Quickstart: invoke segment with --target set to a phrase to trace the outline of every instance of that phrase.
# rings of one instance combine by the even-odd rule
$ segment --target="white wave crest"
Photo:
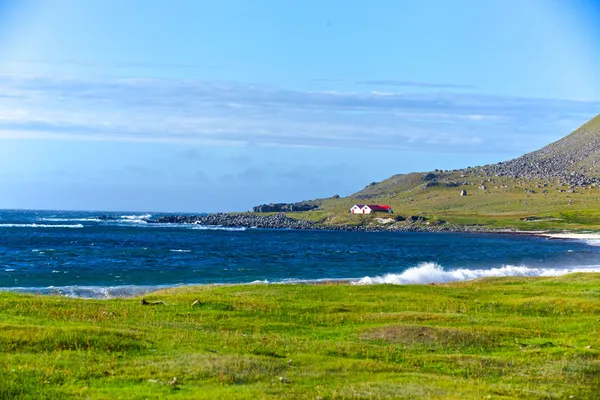
[[[213,230],[234,231],[244,231],[248,229],[245,227],[226,227],[215,225],[200,225],[196,224],[191,226],[190,229],[199,230]]]
[[[190,251],[192,250],[184,249],[171,249],[170,252],[188,253],[192,252]]]
[[[103,221],[97,218],[40,218],[37,220],[41,221],[50,222],[101,222]]]
[[[378,284],[416,284],[439,283],[458,281],[463,281],[486,277],[521,276],[558,276],[576,272],[600,272],[600,266],[564,268],[533,268],[522,266],[515,266],[509,265],[498,268],[469,270],[465,269],[444,270],[439,264],[428,262],[419,264],[417,267],[410,268],[399,274],[389,274],[373,277],[365,277],[350,283],[359,285]]]
[[[145,214],[143,215],[124,215],[120,216],[121,219],[128,220],[147,220],[151,218],[152,216],[152,214]]]
[[[85,227],[81,224],[63,225],[55,224],[38,224],[32,223],[34,224],[0,224],[0,228],[83,228]]]
[[[122,224],[124,223],[131,224],[145,224],[149,223],[145,220],[137,219],[130,219],[126,220],[121,220],[117,222]]]

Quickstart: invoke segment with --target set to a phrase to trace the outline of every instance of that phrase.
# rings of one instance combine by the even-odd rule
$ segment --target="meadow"
[[[416,173],[394,176],[381,182],[369,185],[361,191],[349,197],[321,199],[313,202],[319,205],[318,211],[287,213],[293,218],[310,220],[326,226],[344,225],[349,226],[381,226],[375,219],[387,216],[381,214],[371,215],[351,215],[348,210],[355,204],[390,204],[394,211],[393,217],[424,217],[426,222],[417,226],[438,226],[441,222],[449,226],[495,230],[547,231],[552,232],[567,231],[574,232],[578,231],[595,232],[600,231],[600,188],[596,186],[572,187],[553,180],[530,180],[505,177],[491,177],[481,174],[477,168],[461,171],[434,172],[436,181],[424,181],[425,173]],[[398,227],[406,226],[406,222],[397,222]],[[459,195],[462,190],[467,192],[466,196]]]
[[[600,398],[600,274],[573,274],[549,278],[504,277],[448,284],[356,286],[341,282],[318,285],[251,285],[180,287],[148,294],[143,298],[96,300],[9,293],[0,293],[0,399],[42,399],[91,398],[95,399],[214,398],[298,398],[317,399],[376,398],[479,399],[589,399]]]

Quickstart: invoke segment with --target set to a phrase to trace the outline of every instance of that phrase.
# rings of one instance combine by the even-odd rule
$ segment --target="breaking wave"
[[[123,298],[139,296],[159,290],[177,287],[214,285],[278,285],[321,284],[334,282],[347,283],[354,285],[399,284],[416,284],[443,283],[470,280],[487,277],[527,276],[532,277],[553,277],[578,272],[600,272],[600,266],[564,268],[533,268],[509,265],[498,268],[471,270],[463,269],[445,270],[435,262],[422,263],[399,274],[389,274],[372,277],[365,277],[360,279],[344,278],[300,279],[293,278],[269,280],[256,280],[248,282],[211,282],[141,286],[135,285],[111,286],[93,286],[31,287],[0,287],[0,291],[35,294],[63,296],[75,298],[92,299],[100,299]],[[4,269],[5,272],[11,272],[15,269]]]
[[[367,276],[350,283],[358,285],[381,284],[417,284],[440,283],[459,281],[464,281],[487,277],[522,276],[537,277],[535,276],[548,277],[558,276],[578,272],[600,272],[600,266],[579,267],[565,268],[532,268],[524,266],[516,266],[508,265],[498,268],[468,270],[470,269],[458,269],[444,270],[438,263],[429,262],[419,264],[417,267],[410,268],[399,274],[387,274],[380,276],[371,277]]]
[[[12,224],[0,224],[0,228],[84,228],[83,224],[72,224],[68,225],[62,224],[34,224],[36,223],[28,224]]]
[[[142,215],[124,215],[120,216],[121,219],[128,220],[147,220],[151,218],[152,216],[152,214],[144,214]]]
[[[213,230],[234,231],[244,231],[248,229],[249,228],[243,227],[226,227],[214,225],[201,225],[195,224],[193,225],[192,225],[191,229],[200,230]]]
[[[97,218],[39,218],[39,221],[52,222],[101,222],[103,221]]]

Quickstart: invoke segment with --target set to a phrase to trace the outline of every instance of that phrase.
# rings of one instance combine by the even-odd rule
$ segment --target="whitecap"
[[[83,228],[85,227],[81,224],[63,225],[55,224],[57,225],[51,224],[38,224],[32,223],[34,224],[0,224],[0,228]]]
[[[97,218],[40,218],[37,220],[41,221],[50,222],[101,222],[103,221]]]
[[[152,216],[152,214],[145,214],[143,215],[124,215],[120,216],[121,219],[128,220],[147,220],[151,218]]]
[[[419,264],[417,267],[410,268],[399,274],[388,274],[372,277],[367,276],[350,283],[359,285],[376,284],[417,284],[440,283],[459,281],[464,281],[487,277],[522,276],[529,276],[533,277],[538,276],[546,277],[559,276],[571,273],[580,272],[600,272],[600,266],[561,268],[532,268],[524,266],[517,266],[507,265],[499,268],[481,269],[460,269],[444,270],[438,263],[429,262]]]
[[[191,252],[191,250],[185,249],[171,249],[170,252],[174,252],[187,253]]]
[[[201,225],[198,224],[190,226],[190,229],[199,230],[214,230],[233,231],[244,231],[248,229],[244,227],[226,227],[215,225]]]

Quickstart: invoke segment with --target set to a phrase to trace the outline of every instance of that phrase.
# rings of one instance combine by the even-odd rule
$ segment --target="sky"
[[[213,0],[0,0],[0,208],[211,212],[216,211],[246,211],[256,204],[294,201],[355,193],[368,184],[395,174],[482,165],[513,158],[563,137],[600,112],[600,2],[593,0],[452,0],[381,0],[374,2],[347,0]]]

